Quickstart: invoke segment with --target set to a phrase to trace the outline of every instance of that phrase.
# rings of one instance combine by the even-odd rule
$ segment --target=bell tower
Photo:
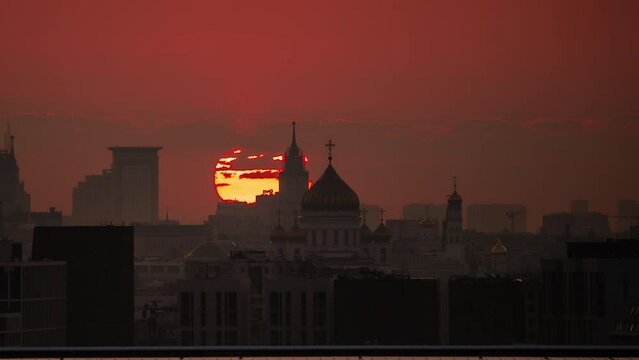
[[[294,224],[296,215],[301,209],[301,202],[304,195],[308,189],[309,175],[306,169],[306,164],[305,157],[302,151],[298,146],[296,140],[296,122],[292,122],[292,137],[291,144],[285,153],[284,157],[283,168],[279,175],[279,205],[281,212],[281,222],[284,227],[289,228]]]

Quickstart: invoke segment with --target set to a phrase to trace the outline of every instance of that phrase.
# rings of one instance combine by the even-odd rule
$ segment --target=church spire
[[[292,123],[292,138],[288,153],[289,156],[299,156],[300,154],[299,148],[296,142],[296,123],[294,120]]]
[[[296,140],[296,123],[294,120],[292,123],[292,143],[291,147],[295,146],[296,147],[297,147]]]

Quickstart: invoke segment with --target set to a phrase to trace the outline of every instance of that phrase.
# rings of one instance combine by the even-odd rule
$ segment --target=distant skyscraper
[[[98,225],[112,223],[122,224],[143,223],[157,223],[159,219],[159,165],[158,152],[162,147],[108,147],[113,152],[112,169],[103,170],[102,175],[89,175],[73,189],[73,208],[72,215],[73,223],[77,225]]]
[[[89,175],[73,189],[72,216],[74,224],[91,225],[105,224],[113,221],[113,204],[112,181],[112,175],[111,170],[103,170],[102,175]]]
[[[448,202],[445,219],[443,223],[443,240],[446,246],[453,244],[461,243],[461,236],[463,228],[462,209],[462,199],[456,188],[456,176],[453,179],[453,193],[448,196]]]
[[[576,214],[584,214],[589,212],[588,200],[574,200],[572,201],[571,202],[571,213]]]
[[[11,132],[8,126],[5,135],[5,140],[4,149],[0,149],[0,200],[3,204],[3,210],[5,214],[10,217],[14,215],[22,215],[30,212],[30,204],[31,200],[30,196],[25,190],[24,183],[20,180],[19,171],[15,154],[14,143],[15,138]]]
[[[108,147],[113,153],[112,173],[114,206],[113,211],[114,220],[118,223],[122,222],[129,223],[137,222],[144,223],[154,223],[158,221],[159,211],[159,166],[158,151],[163,147]]]
[[[285,153],[283,170],[279,175],[279,190],[281,221],[282,225],[289,229],[294,223],[294,218],[301,209],[301,202],[304,195],[308,189],[309,178],[309,174],[306,169],[305,158],[304,154],[298,146],[296,142],[296,123],[292,122],[292,139],[291,144]]]
[[[527,213],[526,207],[522,205],[508,204],[472,204],[467,206],[467,216],[466,229],[487,233],[500,233],[506,231],[510,233],[526,233]]]

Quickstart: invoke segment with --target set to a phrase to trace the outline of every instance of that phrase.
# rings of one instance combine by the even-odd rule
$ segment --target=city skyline
[[[499,194],[493,197],[472,193],[471,189],[479,188],[463,176],[443,174],[437,177],[432,177],[427,180],[436,185],[432,191],[425,190],[422,197],[408,195],[401,199],[392,199],[386,202],[376,201],[375,194],[364,197],[363,202],[380,205],[387,209],[389,218],[400,218],[402,206],[415,203],[443,204],[452,186],[452,177],[457,176],[460,180],[460,190],[467,204],[517,203],[528,207],[528,230],[535,233],[541,224],[542,215],[548,213],[570,211],[570,201],[577,199],[585,199],[589,201],[590,211],[598,211],[615,216],[619,200],[634,199],[633,195],[616,198],[594,193],[589,196],[575,192],[566,194],[559,198],[545,204],[534,201],[525,202],[525,193],[510,192],[511,198]],[[160,156],[160,218],[168,210],[172,217],[185,223],[199,223],[215,211],[216,202],[223,202],[218,196],[213,181],[213,172],[219,157],[228,153],[228,146],[223,153],[210,156],[212,163],[202,164],[199,170],[200,178],[191,180],[201,185],[203,181],[202,177],[207,171],[206,186],[200,188],[208,203],[202,204],[200,213],[184,212],[184,208],[189,208],[189,200],[202,202],[202,197],[182,198],[183,195],[174,190],[192,179],[184,179],[181,185],[175,181],[180,179],[171,179],[171,169],[166,169],[165,158],[175,159],[175,155],[165,150]],[[26,189],[31,193],[33,209],[47,209],[52,206],[59,208],[67,215],[71,214],[71,194],[67,197],[64,191],[45,194],[45,198],[58,197],[59,201],[55,203],[48,203],[33,194],[31,178],[25,168],[29,169],[31,164],[21,159],[21,154],[25,152],[25,144],[20,144],[20,137],[17,137],[16,151]],[[299,142],[304,149],[310,147],[304,144],[310,140],[320,143],[307,152],[309,159],[308,163],[311,181],[315,181],[321,173],[321,167],[326,165],[326,150],[321,136],[305,134],[303,122],[298,133]],[[359,172],[340,164],[345,159],[355,162],[362,159],[356,154],[343,153],[351,149],[343,149],[349,145],[346,137],[337,133],[336,137],[345,140],[346,144],[340,143],[340,150],[336,152],[337,168],[353,183],[355,188],[361,193],[360,187],[370,191],[370,183],[358,181],[355,173],[368,171],[365,167],[358,166]],[[263,138],[264,149],[272,149],[271,154],[282,153],[290,140],[290,123],[277,125],[270,129],[272,135],[282,138],[282,145],[269,144]],[[110,166],[109,151],[104,151],[106,146],[86,150],[90,152],[98,150],[101,154],[95,156],[107,157],[102,166],[88,165],[93,167],[93,171],[77,168],[75,172],[84,174],[79,179],[70,181],[73,187],[88,174],[98,174]],[[394,196],[393,191],[385,194],[378,194],[381,199]],[[147,138],[141,144],[160,144]],[[284,134],[274,134],[278,127]],[[170,204],[167,199],[181,199]],[[115,142],[121,145],[131,145],[127,142]],[[368,165],[375,166],[371,160],[366,160]],[[34,185],[38,185],[37,180],[46,178],[36,177]],[[463,175],[467,169],[459,169]],[[12,125],[14,136],[16,125]],[[173,180],[167,185],[166,179]],[[254,149],[256,143],[250,143]],[[497,182],[500,178],[495,176]],[[407,178],[409,184],[411,179]]]

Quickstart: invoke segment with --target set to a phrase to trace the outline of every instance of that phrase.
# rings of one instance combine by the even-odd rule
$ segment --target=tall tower
[[[462,199],[456,188],[456,175],[453,178],[453,193],[448,196],[448,201],[445,218],[443,222],[443,243],[445,247],[462,243],[462,237],[461,239],[463,225],[462,212]]]
[[[113,220],[117,223],[130,223],[134,222],[145,223],[157,223],[159,214],[159,161],[158,152],[163,147],[109,147],[113,154],[112,173],[113,209]]]
[[[308,188],[309,178],[309,174],[306,169],[305,158],[303,153],[296,143],[296,123],[292,122],[292,141],[284,156],[283,169],[279,175],[279,205],[281,213],[281,222],[284,227],[290,227],[295,223],[294,218],[301,208],[302,199]]]
[[[24,184],[20,179],[19,170],[15,154],[14,142],[15,138],[10,129],[8,124],[7,129],[4,136],[5,140],[4,148],[0,150],[0,200],[4,205],[4,211],[8,216],[16,215],[20,216],[30,212],[30,205],[31,199],[29,194],[25,191]]]

